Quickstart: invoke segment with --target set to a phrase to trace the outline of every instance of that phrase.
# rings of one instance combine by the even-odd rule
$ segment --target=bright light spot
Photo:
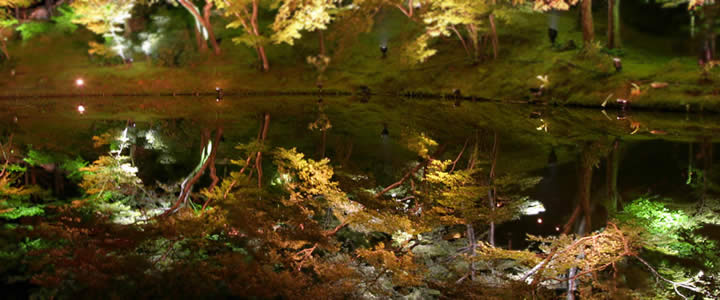
[[[133,175],[138,172],[138,168],[136,167],[130,166],[132,165],[125,163],[127,164],[122,164],[119,169],[129,175]]]
[[[145,134],[145,138],[150,145],[151,143],[151,145],[156,143],[157,139],[153,130],[148,130]]]
[[[396,193],[392,193],[391,196],[391,197],[395,198],[397,196]]]
[[[396,245],[403,245],[413,238],[413,235],[409,233],[403,231],[397,230],[392,236],[393,243]]]
[[[82,78],[77,78],[75,82],[76,86],[83,86],[85,82],[84,81]]]
[[[542,218],[538,218],[537,221],[538,224],[542,224],[543,222]]]
[[[216,102],[220,102],[220,99],[218,98],[216,98]]]
[[[85,111],[86,110],[84,106],[83,105],[79,105],[77,108],[77,111],[81,114],[83,114]]]
[[[540,213],[545,212],[546,210],[541,202],[533,200],[526,203],[521,207],[521,213],[524,215],[536,215]]]
[[[560,231],[560,227],[556,226],[555,229],[555,230],[559,232]]]
[[[141,47],[142,51],[147,55],[150,55],[152,49],[153,43],[149,40],[145,40],[147,41],[143,41]]]

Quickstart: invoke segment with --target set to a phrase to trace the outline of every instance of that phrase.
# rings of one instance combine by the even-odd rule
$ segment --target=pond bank
[[[491,98],[475,95],[463,95],[404,90],[398,92],[380,91],[376,92],[369,88],[363,87],[355,90],[327,89],[285,90],[222,90],[222,97],[247,97],[294,96],[305,97],[309,96],[326,97],[344,97],[351,96],[369,99],[374,96],[387,97],[400,97],[408,99],[429,100],[439,100],[456,101],[456,105],[460,105],[460,101],[483,102],[493,102],[511,104],[525,104],[541,106],[553,106],[583,108],[614,109],[622,109],[623,105],[614,98],[607,97],[606,103],[586,96],[572,96],[566,100],[552,98],[548,100],[541,97],[533,99],[517,99],[509,99]],[[670,94],[663,98],[659,95],[655,94],[651,96],[643,97],[636,100],[629,100],[626,108],[630,110],[666,112],[703,113],[720,113],[720,97],[716,96],[712,99],[709,95],[704,97],[688,96],[684,98],[680,95]],[[217,97],[218,93],[214,92],[184,91],[176,92],[161,91],[155,92],[119,93],[115,92],[64,93],[60,92],[38,93],[16,93],[0,92],[0,100],[51,98],[92,98],[115,97]]]

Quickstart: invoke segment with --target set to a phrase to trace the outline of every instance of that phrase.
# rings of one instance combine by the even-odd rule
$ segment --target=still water
[[[527,192],[529,197],[542,203],[544,209],[498,227],[495,236],[497,243],[508,248],[526,247],[525,234],[549,235],[560,231],[576,207],[584,185],[589,188],[594,220],[608,220],[608,213],[603,202],[609,198],[617,199],[617,208],[643,195],[671,199],[678,207],[693,205],[703,196],[714,191],[709,188],[717,173],[713,149],[720,136],[720,116],[713,115],[656,113],[594,109],[569,109],[560,107],[375,97],[369,99],[337,97],[316,98],[310,97],[224,98],[168,98],[95,98],[6,100],[0,103],[0,127],[3,141],[12,137],[14,151],[26,153],[32,150],[56,157],[81,158],[89,163],[107,153],[107,147],[94,147],[94,137],[122,135],[128,142],[129,154],[140,178],[145,184],[179,182],[197,166],[204,143],[203,133],[223,128],[216,158],[218,176],[223,177],[237,169],[229,160],[243,158],[236,146],[257,139],[267,115],[269,122],[266,139],[271,147],[294,148],[313,159],[329,158],[336,172],[363,174],[381,188],[398,180],[420,159],[409,137],[420,135],[432,140],[446,149],[438,158],[457,161],[457,168],[467,168],[469,148],[476,147],[486,162],[484,172],[490,172],[491,162],[496,157],[495,175],[516,174],[542,177],[541,181]],[[46,163],[30,168],[25,180],[48,189],[59,199],[70,199],[81,196],[79,190],[56,165]],[[583,158],[590,155],[595,157],[589,170]],[[208,186],[211,180],[205,175],[197,185]],[[278,175],[270,172],[263,176],[269,182]]]
[[[313,158],[327,157],[337,166],[365,172],[377,179],[378,184],[384,186],[394,182],[406,172],[408,164],[417,160],[417,155],[404,144],[403,137],[409,133],[420,133],[448,147],[444,158],[451,159],[468,142],[478,138],[481,150],[491,150],[496,133],[498,138],[497,173],[513,172],[543,177],[542,181],[528,195],[543,202],[546,212],[506,225],[530,233],[550,233],[567,218],[577,200],[578,180],[578,160],[589,144],[596,143],[617,149],[612,161],[603,158],[596,165],[592,182],[593,198],[601,198],[612,184],[622,199],[631,200],[647,193],[689,202],[694,201],[690,186],[692,169],[703,169],[710,173],[714,165],[713,149],[720,132],[720,116],[709,115],[606,111],[601,109],[570,109],[555,107],[391,98],[364,99],[333,97],[325,99],[294,97],[250,98],[172,98],[155,98],[22,99],[3,101],[0,116],[3,136],[13,135],[15,146],[21,149],[33,149],[92,161],[105,152],[93,147],[93,137],[109,132],[121,132],[127,128],[132,141],[132,157],[144,182],[180,180],[196,165],[201,149],[202,131],[223,127],[224,133],[217,156],[220,172],[228,172],[228,161],[239,157],[235,145],[253,140],[262,124],[262,115],[267,112],[271,118],[267,139],[273,147],[295,148]],[[521,243],[525,234],[511,231],[498,237],[506,239],[512,235],[514,242]],[[616,168],[616,177],[608,177],[608,163]],[[75,197],[70,187],[61,197]],[[51,181],[42,182],[50,188]]]

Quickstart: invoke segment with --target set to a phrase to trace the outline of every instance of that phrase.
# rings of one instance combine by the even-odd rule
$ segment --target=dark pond
[[[126,136],[129,154],[144,184],[181,182],[198,164],[204,143],[203,133],[223,128],[216,159],[217,173],[222,178],[238,168],[229,161],[245,158],[235,146],[257,139],[266,115],[270,118],[266,139],[272,147],[296,148],[310,158],[328,157],[336,171],[363,175],[373,179],[378,190],[398,180],[420,160],[412,145],[414,137],[423,136],[444,146],[445,150],[438,158],[457,161],[458,169],[469,165],[469,149],[458,158],[458,154],[476,145],[484,162],[482,171],[490,173],[493,149],[496,149],[495,175],[515,174],[543,177],[538,184],[526,192],[529,197],[542,203],[545,210],[501,225],[496,230],[496,243],[504,247],[519,248],[526,247],[525,234],[556,234],[568,220],[577,205],[584,185],[588,187],[593,211],[594,227],[601,227],[608,218],[605,202],[608,198],[619,199],[615,205],[622,206],[639,197],[648,196],[669,199],[679,207],[694,205],[704,194],[713,192],[708,188],[718,172],[713,150],[720,135],[720,115],[675,114],[554,107],[376,97],[369,99],[337,97],[316,98],[308,97],[224,98],[220,102],[213,98],[167,98],[20,99],[0,102],[0,127],[3,142],[12,136],[13,150],[28,154],[32,150],[43,155],[47,161],[30,168],[25,180],[51,190],[60,200],[81,197],[81,191],[56,165],[53,159],[80,157],[89,163],[108,152],[107,147],[93,147],[93,137],[109,136],[115,144],[118,137]],[[268,168],[263,177],[269,183],[280,175]],[[208,186],[212,180],[204,175],[197,186]],[[588,170],[587,156],[594,157]]]

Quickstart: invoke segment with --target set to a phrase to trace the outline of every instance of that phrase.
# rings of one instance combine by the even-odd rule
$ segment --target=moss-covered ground
[[[598,107],[607,99],[611,107],[617,98],[630,99],[632,108],[677,111],[720,111],[720,97],[712,83],[701,83],[701,72],[694,57],[688,54],[680,55],[667,50],[668,39],[638,32],[629,26],[624,27],[622,52],[623,70],[616,74],[612,64],[612,56],[603,52],[604,30],[602,11],[596,14],[596,28],[599,47],[562,51],[550,45],[547,36],[547,15],[535,13],[498,26],[500,50],[498,59],[486,58],[476,64],[470,63],[454,36],[438,40],[433,46],[439,50],[438,54],[422,64],[410,64],[401,48],[412,39],[419,26],[395,10],[387,9],[376,18],[373,30],[360,36],[340,53],[334,41],[328,41],[328,50],[333,59],[326,73],[325,89],[352,93],[367,85],[374,93],[397,95],[413,92],[440,96],[459,89],[463,95],[509,102],[536,102],[560,105]],[[269,72],[258,71],[255,52],[245,46],[232,44],[227,38],[222,40],[223,55],[201,54],[183,67],[162,67],[138,56],[132,65],[101,66],[91,62],[87,53],[87,42],[96,38],[82,29],[72,34],[53,33],[42,35],[28,41],[12,41],[10,47],[14,62],[0,67],[0,93],[2,97],[86,94],[106,95],[129,94],[212,93],[216,87],[222,87],[227,94],[249,92],[316,92],[317,73],[305,57],[318,54],[318,37],[316,33],[306,33],[295,46],[271,45],[267,47],[271,68]],[[581,46],[581,33],[577,30],[575,11],[560,14],[558,45],[566,45],[570,39]],[[550,83],[543,96],[532,96],[529,89],[540,85],[537,75],[547,75]],[[386,39],[390,50],[387,58],[382,59],[377,45]],[[668,87],[657,89],[649,87],[652,82],[667,82]],[[78,78],[85,79],[85,87],[76,87],[73,83]],[[720,80],[716,72],[711,70],[709,80]],[[639,92],[632,94],[633,84],[639,86]]]

